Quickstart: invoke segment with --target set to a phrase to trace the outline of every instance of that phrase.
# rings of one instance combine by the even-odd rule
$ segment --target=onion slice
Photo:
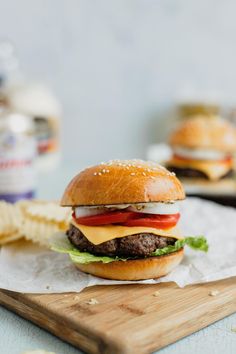
[[[151,214],[166,215],[176,214],[179,213],[179,207],[178,203],[147,203],[143,204],[139,204],[135,205],[135,204],[132,205],[127,209],[134,212]]]
[[[103,214],[107,212],[107,210],[103,207],[76,207],[75,210],[75,217],[78,218],[90,216],[101,214]]]
[[[216,160],[216,161],[224,159],[228,157],[230,155],[226,153],[221,151],[205,149],[194,149],[179,147],[178,148],[177,146],[173,149],[175,154],[181,157],[190,159],[203,160]]]
[[[125,210],[140,213],[167,215],[175,214],[179,213],[179,204],[176,202],[169,203],[159,202],[153,202],[155,203],[150,203],[128,204],[106,205],[101,206],[75,207],[75,214],[76,218],[104,214],[108,212],[120,210]]]

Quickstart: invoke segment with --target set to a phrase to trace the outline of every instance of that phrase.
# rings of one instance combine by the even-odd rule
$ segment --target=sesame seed
[[[94,176],[98,175],[97,174],[97,172],[94,172]]]
[[[104,173],[106,173],[106,170],[104,169],[101,171]]]
[[[135,174],[134,172],[129,175],[133,176],[135,175]]]
[[[145,172],[141,173],[145,176],[146,176],[146,173]]]
[[[101,176],[103,174],[100,172],[98,172],[98,175]]]

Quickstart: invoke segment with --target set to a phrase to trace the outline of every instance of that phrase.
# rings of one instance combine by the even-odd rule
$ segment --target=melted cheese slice
[[[141,233],[151,233],[157,236],[162,236],[169,237],[177,239],[183,239],[180,230],[175,227],[163,230],[154,228],[144,227],[136,227],[118,226],[114,225],[92,226],[87,226],[75,223],[75,220],[72,220],[72,224],[81,231],[88,240],[95,245],[98,245],[104,242],[106,242],[116,238],[121,238],[123,237]]]
[[[189,160],[180,159],[173,157],[168,163],[169,165],[181,168],[190,168],[201,171],[207,175],[210,180],[217,180],[228,173],[231,170],[232,166],[232,161],[228,160],[229,161],[220,160],[222,161],[213,161],[193,160],[187,159]]]

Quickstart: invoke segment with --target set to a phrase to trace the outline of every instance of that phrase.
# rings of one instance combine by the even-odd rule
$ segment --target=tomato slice
[[[145,217],[143,217],[127,220],[127,221],[123,223],[123,225],[128,226],[142,226],[156,228],[161,229],[165,229],[173,227],[176,225],[180,217],[180,213],[176,213],[178,214],[166,215],[149,215]]]
[[[75,214],[73,212],[73,216],[77,223],[84,225],[90,226],[94,226],[112,224],[121,224],[126,222],[130,219],[135,218],[138,213],[125,211],[112,211],[114,212],[109,212],[102,214],[94,215],[85,217],[75,218]]]

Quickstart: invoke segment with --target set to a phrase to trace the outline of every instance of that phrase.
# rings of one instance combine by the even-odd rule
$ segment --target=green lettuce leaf
[[[115,261],[125,261],[129,258],[112,257],[104,256],[97,256],[87,252],[82,252],[75,248],[65,235],[66,234],[59,234],[54,236],[54,238],[51,244],[51,249],[57,252],[62,253],[66,253],[70,255],[71,260],[75,263],[87,264],[93,262],[98,262],[109,263]]]
[[[206,252],[208,251],[208,246],[207,241],[204,236],[200,236],[196,237],[187,237],[183,239],[179,240],[176,241],[174,245],[170,245],[161,249],[157,249],[156,251],[152,253],[152,256],[159,256],[171,253],[177,251],[187,245],[191,248],[195,250],[198,250]]]
[[[77,263],[87,264],[92,262],[96,262],[109,263],[115,261],[125,261],[129,258],[125,259],[125,258],[114,257],[102,256],[98,256],[85,252],[81,252],[79,250],[77,255],[70,254],[70,259],[71,257],[72,262]]]

